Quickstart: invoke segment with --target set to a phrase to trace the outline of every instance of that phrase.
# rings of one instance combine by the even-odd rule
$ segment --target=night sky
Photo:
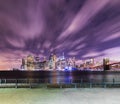
[[[16,67],[20,67],[22,57],[23,58],[30,54],[37,56],[49,56],[51,52],[56,53],[59,57],[64,51],[65,57],[75,57],[78,59],[85,59],[95,57],[105,57],[120,58],[120,0],[0,0],[0,69],[6,69]]]

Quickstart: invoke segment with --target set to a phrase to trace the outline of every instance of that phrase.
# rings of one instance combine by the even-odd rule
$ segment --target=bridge
[[[107,67],[110,69],[115,68],[120,69],[120,62],[109,62],[109,63],[105,65],[101,64],[96,66],[91,67],[94,68],[104,68],[104,70],[106,66]]]
[[[115,62],[107,64],[108,65],[113,65],[120,64],[120,62]]]

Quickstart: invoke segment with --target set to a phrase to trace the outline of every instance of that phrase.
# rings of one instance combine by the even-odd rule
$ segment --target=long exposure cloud
[[[120,57],[119,53],[120,47],[120,0],[0,0],[0,69],[9,69],[13,67],[19,67],[21,63],[21,58],[25,57],[29,54],[42,57],[47,56],[52,52],[57,53],[55,54],[60,55],[64,52],[66,57],[75,57],[79,59],[84,59],[94,57]]]
[[[97,0],[93,1],[95,0],[88,0],[84,5],[79,11],[73,20],[68,28],[61,34],[60,38],[67,37],[70,35],[70,34],[82,29],[85,25],[87,25],[94,15],[95,16],[110,0],[103,0],[105,1],[101,0],[103,1]]]

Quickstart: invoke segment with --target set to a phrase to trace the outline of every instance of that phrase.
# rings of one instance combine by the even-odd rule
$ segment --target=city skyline
[[[0,0],[0,69],[6,69],[20,66],[21,62],[21,58],[25,57],[30,54],[36,56],[42,57],[47,56],[52,52],[54,52],[60,55],[64,52],[66,57],[75,57],[78,59],[85,59],[103,57],[108,57],[115,58],[120,60],[120,1],[118,0],[73,0],[17,0]]]

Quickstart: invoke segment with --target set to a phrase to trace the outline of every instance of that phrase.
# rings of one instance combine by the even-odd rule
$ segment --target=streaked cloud
[[[93,57],[119,57],[120,35],[120,0],[14,0],[1,0],[0,3],[0,69],[6,69],[14,67],[20,67],[21,62],[21,58],[25,57],[30,54],[34,56],[41,56],[39,57],[49,56],[50,52],[56,52],[57,56],[58,55],[64,52],[67,58],[68,57],[74,56],[79,59],[83,59]]]

